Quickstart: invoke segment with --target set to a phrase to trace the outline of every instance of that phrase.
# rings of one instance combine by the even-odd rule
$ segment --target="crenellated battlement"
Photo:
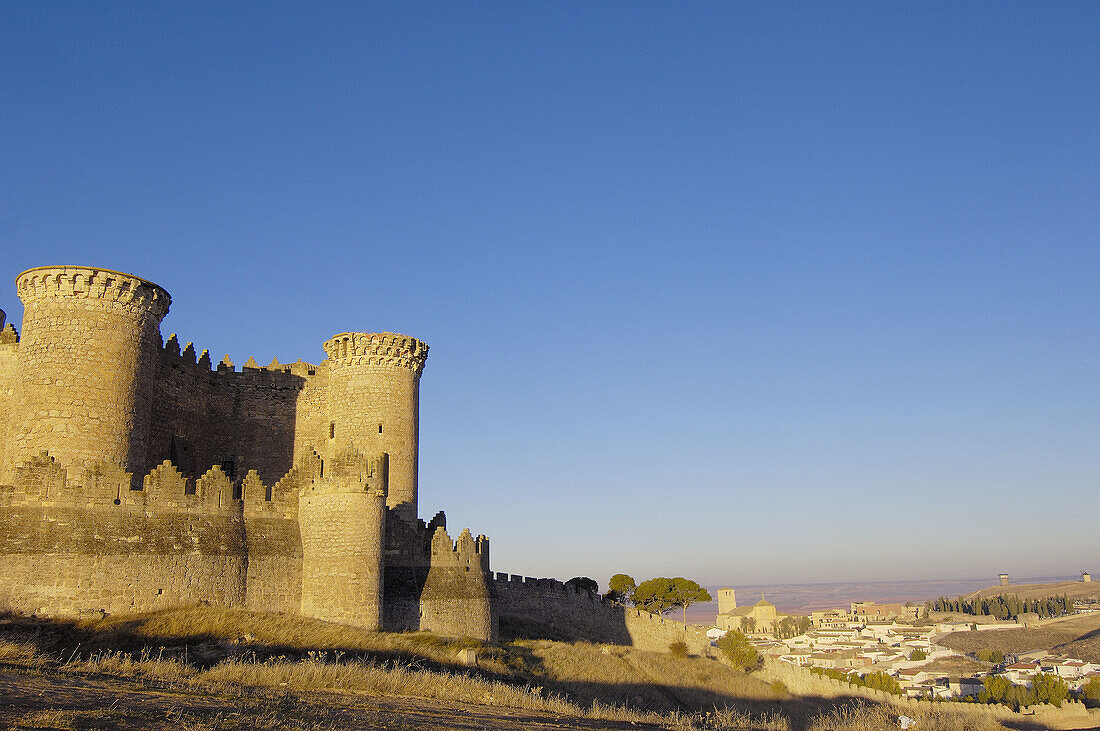
[[[327,361],[337,368],[353,365],[385,365],[411,369],[417,376],[422,372],[429,348],[426,344],[415,338],[395,333],[367,333],[350,332],[337,335],[324,342],[323,347],[328,357]]]
[[[43,266],[23,271],[16,279],[17,294],[25,304],[47,298],[75,298],[113,302],[129,305],[139,303],[149,310],[159,321],[167,314],[172,299],[165,289],[149,281],[133,275],[106,269],[77,266]]]
[[[200,515],[242,516],[248,505],[255,514],[266,512],[282,517],[287,500],[275,500],[278,491],[264,486],[254,471],[236,486],[219,466],[213,466],[195,480],[189,479],[169,461],[163,462],[144,476],[139,487],[135,489],[131,474],[114,464],[98,462],[79,471],[75,477],[46,451],[16,467],[13,484],[0,487],[0,504],[7,506],[30,506],[128,512],[139,511],[146,517],[182,513]]]
[[[0,346],[14,346],[18,345],[19,339],[19,334],[13,323],[6,323],[6,313],[0,308]]]
[[[488,571],[488,538],[480,534],[475,540],[469,529],[464,529],[456,541],[452,541],[449,535],[444,527],[436,527],[431,537],[431,562],[433,566],[473,568],[477,568],[482,571]]]
[[[161,351],[163,361],[166,365],[188,371],[197,375],[214,376],[224,375],[229,377],[234,383],[255,381],[266,376],[271,385],[290,384],[300,384],[302,379],[316,375],[320,366],[300,360],[287,364],[281,363],[276,356],[268,366],[259,365],[251,355],[239,371],[228,354],[214,367],[209,351],[204,349],[198,355],[193,343],[188,341],[182,349],[176,333],[172,333],[164,342]],[[292,378],[280,380],[281,376],[291,376]]]

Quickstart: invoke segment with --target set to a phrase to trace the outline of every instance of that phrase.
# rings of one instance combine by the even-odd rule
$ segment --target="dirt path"
[[[214,731],[304,729],[383,729],[387,730],[438,729],[445,731],[506,731],[566,729],[656,729],[660,726],[587,720],[541,712],[405,698],[380,698],[349,694],[244,692],[238,697],[209,696],[184,690],[149,687],[124,679],[47,674],[32,674],[0,670],[0,729],[93,729],[105,731],[136,731],[140,729],[189,729],[193,731]]]

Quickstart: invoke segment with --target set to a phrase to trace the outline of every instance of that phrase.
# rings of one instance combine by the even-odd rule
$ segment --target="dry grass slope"
[[[466,704],[470,707],[508,709],[507,714],[526,712],[563,719],[563,728],[613,727],[624,723],[649,728],[782,731],[896,728],[897,711],[849,698],[792,698],[781,684],[773,685],[707,658],[645,652],[626,647],[522,640],[498,646],[419,633],[397,634],[374,633],[287,615],[199,607],[120,617],[98,618],[62,623],[8,615],[0,621],[0,665],[29,673],[48,671],[47,677],[116,678],[183,691],[209,705],[202,713],[181,710],[177,728],[340,729],[340,725],[323,726],[326,715],[305,700],[318,693],[333,694],[321,706],[337,710],[362,698],[415,698],[419,704]],[[28,708],[11,728],[152,728],[147,717],[127,719],[127,708],[108,718],[95,717],[104,708],[83,710]],[[228,712],[233,702],[246,703],[249,692],[282,699],[281,715],[270,715],[270,702],[261,713],[251,712],[252,727]],[[969,728],[947,709],[927,717],[921,730]],[[457,650],[471,647],[478,649],[478,667],[469,669],[456,661]],[[211,727],[211,712],[219,716]]]

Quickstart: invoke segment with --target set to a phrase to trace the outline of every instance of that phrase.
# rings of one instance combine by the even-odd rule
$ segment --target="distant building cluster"
[[[1020,615],[1016,620],[974,623],[967,621],[934,621],[920,617],[921,607],[903,603],[852,602],[847,609],[837,608],[811,612],[809,630],[788,638],[776,633],[780,621],[786,617],[762,597],[755,605],[737,607],[732,588],[718,591],[719,613],[709,634],[714,640],[731,630],[744,630],[760,653],[793,665],[825,670],[837,678],[883,673],[895,679],[904,695],[915,698],[960,699],[977,696],[985,686],[986,676],[1000,676],[1017,686],[1030,687],[1038,674],[1049,674],[1063,680],[1071,691],[1078,691],[1095,678],[1100,678],[1100,664],[1043,650],[984,658],[992,663],[987,670],[971,673],[942,669],[966,667],[965,655],[937,643],[951,633],[1027,627],[1039,622],[1038,616]],[[1073,601],[1075,614],[1100,612],[1100,600],[1088,597]],[[1080,577],[1083,584],[1092,581],[1087,571]],[[1007,574],[997,578],[1007,582]]]
[[[762,592],[760,601],[751,605],[737,606],[735,590],[730,588],[723,588],[718,591],[718,601],[719,607],[716,626],[723,634],[727,631],[737,630],[749,633],[757,632],[766,633],[774,632],[779,622],[788,616],[778,613],[775,605],[765,599]]]

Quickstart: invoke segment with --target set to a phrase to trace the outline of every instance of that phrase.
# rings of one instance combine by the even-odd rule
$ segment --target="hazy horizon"
[[[10,3],[0,5],[0,306],[18,328],[23,312],[11,282],[26,267],[73,263],[133,272],[166,287],[174,300],[161,331],[236,362],[321,361],[323,340],[344,331],[399,331],[431,346],[420,389],[420,515],[446,510],[452,535],[466,527],[490,537],[493,570],[535,576],[684,575],[706,584],[790,582],[1061,574],[1095,566],[1100,544],[1092,503],[1100,482],[1099,134],[1100,4],[506,3]]]
[[[853,601],[873,601],[879,603],[923,603],[941,596],[954,597],[998,585],[996,577],[975,579],[948,579],[913,581],[899,580],[883,582],[825,582],[801,584],[738,585],[720,584],[705,586],[714,598],[718,588],[733,588],[738,606],[751,605],[760,600],[762,591],[767,600],[773,603],[780,612],[806,614],[814,610],[833,608],[846,608]],[[717,613],[717,599],[710,602],[697,603],[688,608],[687,617],[689,623],[713,622]],[[1079,580],[1080,574],[1073,576],[1014,577],[1004,590],[1006,594],[1012,594],[1012,584],[1050,583]],[[676,610],[668,616],[682,616]]]

